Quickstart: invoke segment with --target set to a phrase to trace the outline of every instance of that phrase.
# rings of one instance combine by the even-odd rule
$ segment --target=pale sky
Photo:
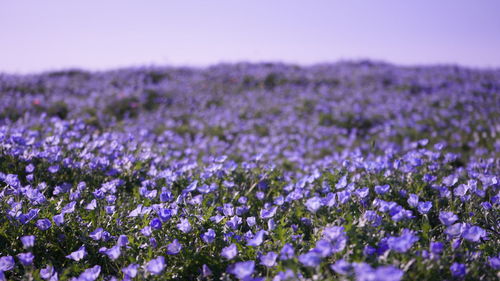
[[[414,1],[392,0],[350,0],[336,1],[262,0],[240,1],[236,0],[170,1],[87,0],[81,1],[57,0],[32,1],[20,0],[0,1],[0,72],[25,73],[68,68],[99,70],[128,66],[155,65],[181,65],[204,66],[224,62],[260,62],[265,61],[297,63],[304,65],[342,60],[369,59],[380,60],[398,64],[457,64],[475,67],[500,67],[500,0],[422,0]]]

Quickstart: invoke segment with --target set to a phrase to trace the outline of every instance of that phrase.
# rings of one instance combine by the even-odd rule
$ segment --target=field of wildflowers
[[[303,67],[281,64],[233,64],[201,68],[138,68],[101,72],[72,70],[31,75],[0,74],[0,280],[364,280],[498,280],[500,267],[500,70],[475,70],[451,66],[403,67],[365,61]]]

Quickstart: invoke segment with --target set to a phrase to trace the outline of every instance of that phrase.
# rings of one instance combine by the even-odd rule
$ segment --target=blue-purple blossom
[[[71,259],[75,261],[79,261],[84,258],[87,254],[85,247],[86,246],[81,246],[78,250],[73,252],[70,254],[66,256],[66,258]]]
[[[11,256],[4,256],[0,257],[0,271],[8,271],[13,269],[15,264],[14,258]]]
[[[456,215],[452,212],[441,211],[439,214],[439,219],[441,222],[443,224],[447,226],[451,225],[452,224],[458,220],[458,216]]]
[[[221,256],[229,260],[233,259],[238,254],[238,250],[236,244],[232,243],[234,244],[232,244],[228,246],[223,248],[221,254]]]
[[[262,244],[264,240],[264,237],[267,233],[267,231],[263,230],[261,230],[257,232],[253,238],[248,240],[247,243],[248,246],[258,246]]]
[[[189,233],[192,229],[191,225],[188,219],[182,218],[181,218],[179,223],[177,224],[177,228],[184,233]]]
[[[26,266],[32,265],[34,259],[34,255],[30,252],[26,252],[28,253],[21,253],[17,255],[18,258],[21,263],[25,266]]]
[[[122,268],[123,275],[129,278],[133,278],[136,277],[138,271],[139,265],[137,264],[131,264],[126,267]]]
[[[278,254],[274,252],[269,252],[266,254],[261,256],[260,259],[260,264],[265,266],[268,267],[272,267],[276,265],[276,260],[278,256]]]
[[[480,242],[481,238],[487,237],[486,236],[486,231],[480,227],[478,226],[472,226],[468,228],[462,233],[462,236],[463,238],[472,242]]]
[[[466,269],[467,271],[466,265],[459,263],[456,262],[451,265],[450,269],[452,276],[457,277],[462,277],[466,275]]]
[[[318,267],[321,262],[321,258],[320,254],[314,251],[309,251],[309,252],[298,256],[298,258],[299,262],[305,266],[310,267]]]
[[[167,250],[167,254],[172,255],[176,255],[180,252],[182,248],[182,244],[177,240],[179,239],[174,239],[169,245],[168,243]]]
[[[165,260],[164,256],[159,256],[156,258],[151,260],[146,264],[145,268],[147,271],[148,272],[154,275],[159,275],[163,271],[166,266]]]
[[[33,235],[26,235],[28,236],[23,236],[20,238],[23,245],[23,248],[27,249],[28,248],[33,247],[35,243],[35,236]]]
[[[395,251],[398,252],[403,253],[407,251],[412,247],[415,242],[419,240],[418,236],[414,235],[412,232],[407,229],[404,229],[401,236],[390,237],[387,239],[387,243],[390,249]]]
[[[208,229],[206,232],[201,235],[202,238],[205,243],[211,243],[215,240],[216,234],[214,230],[212,229]]]
[[[238,262],[232,265],[228,270],[228,272],[234,275],[239,279],[244,279],[252,275],[254,271],[255,266],[255,262],[253,261],[245,261],[243,262]]]

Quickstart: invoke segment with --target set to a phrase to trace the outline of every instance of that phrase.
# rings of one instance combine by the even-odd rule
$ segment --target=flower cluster
[[[500,72],[449,67],[404,68],[368,62],[301,67],[278,64],[245,64],[213,66],[207,69],[169,68],[128,69],[98,73],[75,70],[24,76],[0,75],[0,238],[0,280],[20,279],[51,280],[196,280],[436,280],[447,279],[496,280],[500,266],[500,162],[500,81]]]

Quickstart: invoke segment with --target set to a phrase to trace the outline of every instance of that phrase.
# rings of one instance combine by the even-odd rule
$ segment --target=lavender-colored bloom
[[[449,212],[441,211],[439,215],[439,219],[441,222],[443,224],[447,226],[451,225],[452,224],[456,221],[458,220],[458,216],[453,213],[454,212]]]
[[[293,259],[295,256],[295,251],[293,248],[293,246],[287,243],[285,245],[284,244],[282,249],[281,247],[280,256],[280,260],[286,260]]]
[[[226,224],[227,226],[234,230],[236,230],[238,227],[242,222],[242,221],[241,217],[237,216],[235,216],[226,222]]]
[[[27,249],[28,248],[33,247],[35,242],[35,237],[34,235],[30,235],[28,236],[23,236],[20,238],[23,245],[23,248]]]
[[[316,252],[323,258],[327,257],[333,253],[333,248],[331,243],[325,239],[322,239],[317,241],[314,249],[312,250]]]
[[[267,234],[267,231],[263,230],[261,230],[257,232],[253,238],[248,240],[247,243],[248,246],[258,246],[262,244],[264,239],[264,235]]]
[[[363,254],[366,256],[370,256],[376,253],[377,249],[369,245],[365,245],[364,249],[363,250]]]
[[[101,239],[104,231],[103,228],[98,228],[96,229],[92,232],[89,234],[89,238],[90,236],[93,240],[97,240],[96,241]]]
[[[209,267],[205,264],[202,265],[201,273],[202,277],[206,278],[212,275],[213,274]]]
[[[419,198],[418,195],[414,194],[410,194],[408,200],[407,199],[408,204],[412,207],[417,207],[419,202]]]
[[[73,213],[75,211],[75,207],[76,203],[77,202],[73,201],[64,206],[61,212],[62,214]]]
[[[305,266],[310,267],[318,267],[321,262],[321,257],[317,252],[313,251],[309,251],[308,253],[303,254],[298,257],[299,262]]]
[[[128,245],[129,243],[128,237],[125,235],[120,235],[117,240],[117,245],[121,246],[119,247],[124,247]]]
[[[358,189],[353,193],[357,194],[355,195],[362,199],[368,197],[369,193],[369,188],[367,187],[363,187],[365,188]]]
[[[166,259],[162,256],[158,256],[157,258],[151,260],[147,263],[145,267],[148,272],[154,275],[159,275],[164,269],[166,265],[165,260]]]
[[[151,229],[152,228],[158,230],[160,230],[162,227],[162,223],[160,219],[158,218],[153,218],[150,222]]]
[[[500,270],[500,256],[498,257],[490,257],[488,260],[489,265],[494,269],[496,270]]]
[[[47,280],[51,278],[54,274],[55,273],[54,269],[51,265],[47,265],[46,267],[41,269],[40,271],[40,275],[43,279]]]
[[[455,262],[451,265],[450,270],[452,274],[452,276],[457,277],[462,277],[466,275],[466,265]]]
[[[90,203],[86,205],[85,209],[88,210],[93,210],[97,207],[97,203],[96,199],[92,199]]]
[[[64,215],[62,212],[61,214],[55,215],[53,216],[53,220],[57,226],[62,226],[64,223]]]
[[[445,229],[444,233],[452,237],[459,237],[464,231],[466,227],[465,223],[456,223],[454,224],[449,226]]]
[[[379,186],[375,186],[375,192],[378,194],[382,195],[388,192],[389,192],[390,188],[391,187],[387,184],[385,185]]]
[[[92,281],[96,280],[99,276],[101,271],[101,267],[99,265],[95,265],[94,267],[86,269],[78,278],[79,281]]]
[[[51,223],[49,219],[43,218],[45,219],[39,219],[36,223],[37,228],[43,231],[44,231],[50,228],[52,224]]]
[[[216,234],[214,230],[212,229],[208,229],[207,232],[206,232],[201,235],[202,239],[205,243],[211,243],[215,240]]]
[[[8,271],[13,269],[15,264],[14,258],[11,256],[4,256],[0,257],[0,271]]]
[[[174,239],[167,247],[167,254],[172,255],[176,255],[180,252],[182,248],[182,244],[177,240],[179,239]]]
[[[336,189],[342,189],[346,187],[347,185],[347,175],[344,175],[343,177],[339,179],[339,180],[336,184],[336,186],[335,184]]]
[[[79,261],[84,258],[87,254],[85,247],[86,246],[82,246],[76,251],[71,253],[70,255],[66,256],[66,258],[76,260],[74,261]]]
[[[420,239],[416,236],[410,231],[406,229],[404,229],[402,235],[398,237],[390,237],[387,239],[387,243],[390,249],[398,252],[403,253],[407,251],[412,247],[415,242],[419,240]]]
[[[486,236],[486,231],[480,227],[476,226],[472,226],[468,228],[462,233],[462,237],[467,240],[474,242],[480,242],[481,238],[487,237]]]
[[[135,264],[131,264],[126,267],[122,268],[122,271],[125,276],[129,278],[133,278],[136,277],[139,265]]]
[[[322,204],[322,202],[321,198],[317,197],[312,197],[306,201],[305,205],[310,212],[314,213],[321,208]]]
[[[256,223],[256,218],[254,217],[248,217],[246,220],[247,223],[249,227],[251,227],[255,225]]]
[[[253,261],[246,261],[244,262],[238,262],[232,265],[228,270],[228,272],[234,275],[239,279],[244,279],[252,275],[254,271],[255,266],[255,262]]]
[[[401,280],[404,274],[405,273],[401,270],[393,266],[380,266],[382,267],[378,267],[375,271],[375,281],[397,281]]]
[[[234,206],[230,203],[226,203],[225,205],[224,203],[222,210],[223,214],[227,217],[230,217],[234,215]]]
[[[118,245],[116,245],[102,252],[107,255],[111,260],[115,260],[118,259],[121,254],[120,246]]]
[[[23,265],[26,266],[32,265],[34,259],[34,255],[30,252],[26,252],[28,253],[21,253],[17,255],[18,258]]]
[[[182,218],[181,218],[179,223],[177,224],[177,228],[183,232],[184,233],[189,233],[192,229],[191,225],[190,224],[188,219]]]
[[[274,206],[273,207],[266,209],[262,209],[260,212],[260,218],[263,219],[267,219],[271,218],[276,214],[277,208],[278,207]]]
[[[430,251],[435,254],[441,254],[444,248],[444,244],[441,242],[431,242],[430,245]]]
[[[236,244],[233,243],[227,247],[225,247],[222,249],[221,256],[229,260],[233,259],[238,253],[238,250]]]
[[[423,214],[427,214],[430,210],[432,207],[432,202],[430,201],[426,201],[424,202],[419,202],[418,205],[418,209],[419,213]]]
[[[336,263],[331,265],[331,269],[335,271],[335,272],[339,274],[344,275],[348,274],[352,269],[352,265],[344,260],[345,259],[341,259],[336,262]]]
[[[266,254],[261,256],[260,259],[260,264],[265,266],[268,267],[272,267],[276,265],[276,260],[278,256],[278,254],[274,252],[270,252]]]

